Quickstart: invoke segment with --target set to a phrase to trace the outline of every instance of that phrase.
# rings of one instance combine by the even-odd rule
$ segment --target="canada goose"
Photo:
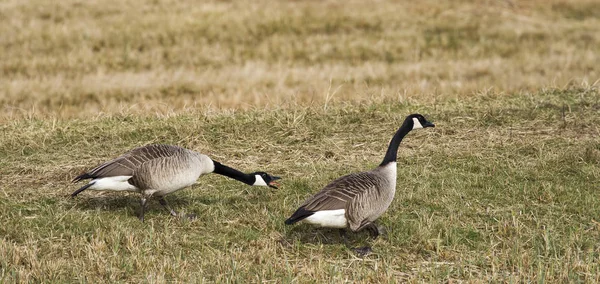
[[[229,177],[250,185],[276,187],[279,177],[272,176],[264,172],[257,172],[246,174],[215,161],[203,154],[176,146],[158,144],[138,147],[114,159],[104,163],[87,172],[80,175],[73,179],[73,183],[90,178],[91,181],[71,194],[72,198],[86,189],[98,190],[129,191],[141,192],[141,212],[139,218],[143,222],[147,198],[157,196],[160,204],[168,210],[173,217],[178,215],[167,203],[163,196],[194,184],[200,176],[211,172]]]
[[[341,177],[333,181],[303,203],[284,223],[288,225],[304,220],[305,222],[323,227],[339,228],[345,243],[345,228],[349,227],[351,231],[356,232],[366,228],[376,238],[380,233],[380,229],[374,222],[389,206],[394,198],[397,174],[396,164],[398,147],[402,140],[411,130],[415,129],[436,126],[419,114],[410,114],[404,121],[391,140],[383,160],[379,166],[372,170],[364,172],[354,173]],[[371,251],[369,246],[356,250],[360,253]]]

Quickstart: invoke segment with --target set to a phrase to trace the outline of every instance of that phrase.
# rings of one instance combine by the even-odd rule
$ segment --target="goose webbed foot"
[[[344,229],[339,229],[338,232],[340,237],[342,241],[346,246],[346,247],[350,248],[347,238],[346,230]]]
[[[369,246],[363,246],[365,247],[360,247],[352,249],[359,257],[364,257],[372,253],[372,248]]]
[[[168,210],[171,216],[176,217],[178,216],[178,213],[169,206],[167,202],[164,198],[163,196],[159,196],[158,199],[159,203],[165,208]]]
[[[193,220],[197,219],[197,214],[191,213],[187,213],[189,214],[185,214],[185,216],[188,220],[192,221],[190,220]],[[181,215],[180,216],[181,218]]]

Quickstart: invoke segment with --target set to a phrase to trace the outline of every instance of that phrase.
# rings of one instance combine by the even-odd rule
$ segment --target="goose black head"
[[[412,124],[412,130],[417,129],[429,127],[434,127],[436,126],[432,123],[426,120],[424,116],[420,114],[412,114],[406,117],[406,123]]]
[[[265,172],[256,172],[251,175],[254,175],[255,179],[254,186],[269,186],[269,187],[277,189],[279,184],[275,181],[278,180],[282,178],[276,176],[272,176],[269,174]]]

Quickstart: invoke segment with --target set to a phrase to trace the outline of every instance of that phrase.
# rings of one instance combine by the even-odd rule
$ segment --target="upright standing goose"
[[[156,144],[136,148],[114,159],[104,163],[91,170],[76,177],[73,182],[90,179],[91,181],[71,194],[72,198],[86,189],[98,190],[127,191],[141,192],[141,212],[139,218],[143,223],[147,198],[157,196],[160,204],[168,210],[172,216],[178,215],[167,203],[163,196],[194,184],[201,175],[209,173],[214,173],[226,176],[250,185],[276,187],[279,177],[272,176],[264,172],[256,172],[248,174],[239,171],[212,160],[206,155],[177,146]]]
[[[390,206],[395,194],[397,173],[396,164],[398,147],[402,140],[411,130],[436,126],[419,114],[411,114],[404,121],[402,125],[393,136],[383,160],[379,166],[372,170],[364,172],[354,173],[341,177],[333,181],[303,203],[284,223],[288,225],[304,220],[305,222],[323,227],[340,228],[343,235],[345,233],[344,229],[349,228],[353,233],[367,228],[375,238],[380,234],[379,227],[373,223]],[[366,247],[362,250],[371,250]]]

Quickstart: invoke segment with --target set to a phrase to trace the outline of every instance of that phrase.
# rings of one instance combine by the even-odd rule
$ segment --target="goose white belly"
[[[193,182],[187,182],[173,183],[155,190],[153,190],[153,195],[159,196],[163,196],[192,185],[195,183],[195,179]]]
[[[101,191],[107,190],[112,191],[139,191],[138,188],[129,183],[128,180],[133,176],[113,176],[111,177],[107,177],[94,179],[89,182],[92,184],[89,189]]]
[[[316,212],[312,215],[304,219],[306,222],[323,227],[336,228],[347,228],[347,220],[345,216],[345,209],[339,209],[337,210],[325,210]]]
[[[159,182],[155,187],[154,195],[161,196],[166,195],[181,189],[185,188],[194,184],[200,176],[200,172],[189,171],[185,171],[175,176],[170,179]]]

